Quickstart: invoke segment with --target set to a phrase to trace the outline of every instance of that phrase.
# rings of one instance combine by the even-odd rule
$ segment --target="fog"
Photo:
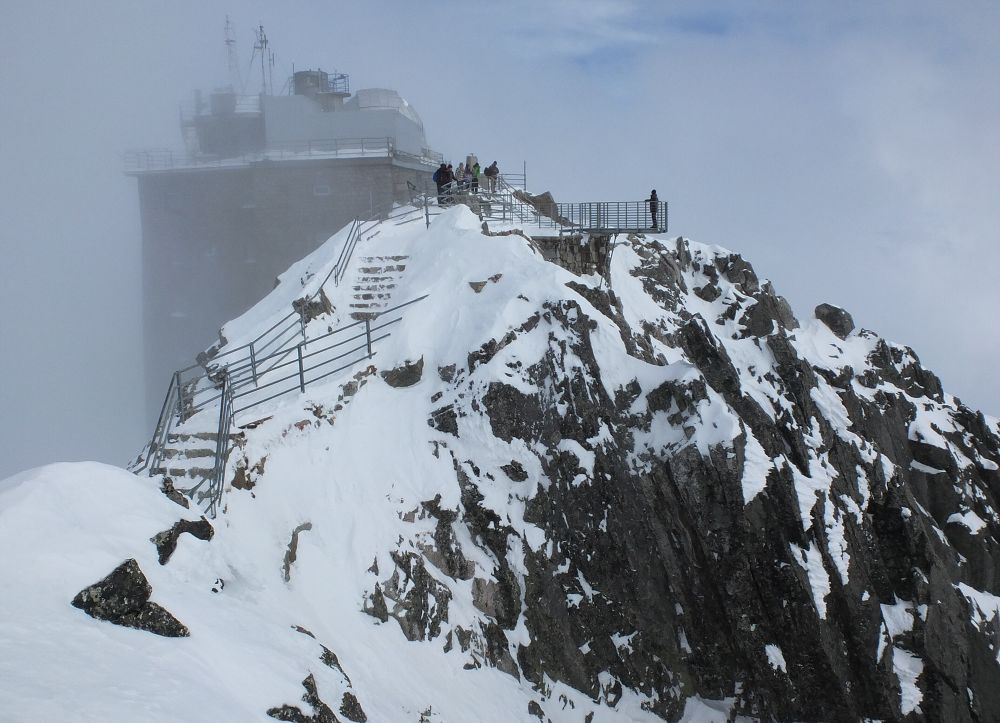
[[[89,3],[8,3],[1,26],[0,201],[0,476],[52,461],[92,459],[124,464],[147,438],[142,355],[141,317],[140,236],[135,180],[122,174],[122,153],[132,147],[181,147],[177,106],[195,88],[210,89],[227,83],[224,18],[232,15],[243,65],[249,60],[253,26],[263,23],[276,53],[275,86],[295,67],[347,71],[353,88],[392,87],[413,104],[424,120],[430,146],[457,160],[470,151],[509,168],[527,162],[529,186],[568,201],[642,199],[653,187],[670,205],[670,233],[732,248],[746,256],[788,298],[800,319],[822,300],[847,307],[858,324],[912,347],[952,393],[985,412],[1000,413],[1000,384],[992,372],[1000,345],[998,266],[1000,135],[1000,4],[984,2],[799,3],[688,2],[650,3],[604,0],[493,3],[323,2],[226,4],[209,0],[151,3],[97,1]]]

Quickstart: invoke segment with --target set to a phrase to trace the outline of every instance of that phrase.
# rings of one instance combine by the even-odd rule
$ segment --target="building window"
[[[313,187],[313,195],[319,197],[329,196],[332,194],[332,190],[329,177],[325,174],[316,174]]]

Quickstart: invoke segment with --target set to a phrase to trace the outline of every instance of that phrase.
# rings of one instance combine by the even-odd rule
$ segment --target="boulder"
[[[149,600],[153,589],[134,559],[128,559],[100,581],[81,590],[72,601],[72,605],[82,610],[95,619],[107,621],[122,626],[134,628],[167,637],[189,637],[189,630],[165,609]]]
[[[421,380],[424,362],[422,357],[414,362],[406,361],[401,365],[389,370],[380,373],[384,381],[390,386],[397,388],[409,387]]]
[[[816,318],[823,322],[831,331],[841,339],[845,339],[855,327],[851,316],[845,309],[826,303],[822,303],[815,308],[815,314]]]
[[[197,521],[181,519],[168,529],[159,533],[150,539],[157,548],[160,565],[166,564],[175,550],[179,536],[186,532],[199,539],[205,541],[211,540],[214,534],[213,526],[203,517]]]

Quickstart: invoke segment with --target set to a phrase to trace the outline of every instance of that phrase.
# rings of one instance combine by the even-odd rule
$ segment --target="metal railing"
[[[666,202],[651,203],[644,201],[629,201],[615,202],[601,201],[603,202],[535,204],[538,226],[558,228],[563,232],[611,233],[649,232],[660,233],[667,232],[668,210]]]
[[[512,184],[505,175],[498,179],[496,192],[485,191],[481,184],[477,194],[461,184],[444,188],[438,198],[438,204],[431,215],[442,212],[444,206],[459,204],[467,205],[481,217],[542,228],[556,229],[560,234],[575,233],[598,233],[607,234],[648,232],[665,233],[668,227],[668,206],[667,202],[631,201],[607,201],[576,203],[546,203],[533,198]]]
[[[248,343],[222,350],[203,365],[196,364],[173,373],[152,437],[131,470],[137,472],[161,469],[171,433],[179,424],[219,404],[218,439],[212,476],[186,491],[192,498],[197,492],[199,501],[209,500],[209,512],[214,515],[220,500],[231,427],[235,415],[265,402],[315,383],[351,366],[366,356],[371,359],[375,344],[390,335],[381,331],[401,321],[402,317],[385,321],[383,317],[426,298],[421,297],[373,314],[371,318],[355,322],[314,337],[307,337],[306,310],[332,278],[336,286],[344,277],[358,242],[377,236],[379,224],[390,220],[400,223],[418,219],[425,209],[393,205],[366,218],[354,220],[337,259],[311,293],[302,297],[298,306]],[[364,342],[345,349],[347,345],[362,338]],[[354,336],[340,337],[354,329]],[[294,365],[295,372],[286,373]],[[321,369],[321,374],[309,374]]]
[[[213,517],[217,514],[221,500],[229,454],[232,448],[232,432],[237,416],[274,399],[294,393],[304,393],[307,388],[374,356],[376,345],[391,335],[389,328],[403,321],[402,310],[424,299],[424,295],[311,339],[301,341],[290,350],[292,354],[279,351],[259,361],[265,363],[276,360],[267,370],[251,379],[237,380],[226,370],[213,388],[190,389],[186,396],[178,371],[173,376],[169,390],[177,390],[176,403],[166,423],[158,423],[154,444],[159,451],[158,462],[148,463],[150,471],[158,469],[175,420],[188,420],[196,414],[210,410],[218,403],[214,459],[211,474],[187,489],[177,488],[200,504],[207,504],[204,511]],[[169,391],[163,409],[168,408],[173,393]],[[329,340],[317,348],[316,343]],[[203,375],[199,380],[210,379]]]
[[[440,164],[442,155],[429,149],[421,149],[420,155],[397,149],[394,137],[363,137],[359,138],[335,138],[283,143],[255,152],[222,158],[177,152],[167,149],[147,149],[127,150],[124,155],[125,173],[136,173],[171,170],[185,168],[204,168],[240,167],[264,161],[296,160],[305,157],[397,157],[427,165]]]

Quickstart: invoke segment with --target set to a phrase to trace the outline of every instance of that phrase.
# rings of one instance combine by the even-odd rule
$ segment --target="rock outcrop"
[[[489,624],[463,634],[484,663],[509,670],[543,689],[547,680],[563,682],[612,706],[626,688],[645,696],[647,709],[668,720],[678,719],[690,697],[734,700],[733,712],[765,719],[825,720],[888,719],[985,720],[1000,716],[1000,667],[996,662],[996,622],[1000,591],[1000,448],[997,425],[948,396],[911,351],[854,328],[849,313],[824,304],[815,313],[832,335],[815,326],[804,331],[785,302],[743,259],[677,241],[673,249],[635,239],[632,283],[660,306],[660,313],[631,327],[613,303],[599,303],[600,291],[575,284],[564,299],[546,301],[537,315],[469,355],[467,369],[441,374],[440,406],[429,421],[453,455],[463,504],[446,522],[488,553],[496,565],[490,576],[473,578],[472,602]],[[447,631],[448,590],[426,574],[420,558],[395,552],[396,569],[382,587],[407,638],[430,639]],[[539,545],[480,502],[498,477],[518,485],[530,477],[523,521],[542,531]],[[645,372],[613,389],[595,337],[613,328]],[[522,457],[492,466],[463,441],[487,427],[501,449],[522,449]],[[531,643],[515,643],[507,633],[522,621]],[[803,338],[827,343],[830,353],[818,359]],[[523,559],[523,571],[509,567],[511,557]],[[409,596],[402,595],[402,579],[412,580]],[[541,358],[523,355],[544,347]]]
[[[156,603],[149,600],[153,590],[134,559],[128,559],[100,581],[81,590],[72,600],[72,605],[84,611],[93,618],[167,637],[185,637],[189,635],[188,629],[169,612]]]

